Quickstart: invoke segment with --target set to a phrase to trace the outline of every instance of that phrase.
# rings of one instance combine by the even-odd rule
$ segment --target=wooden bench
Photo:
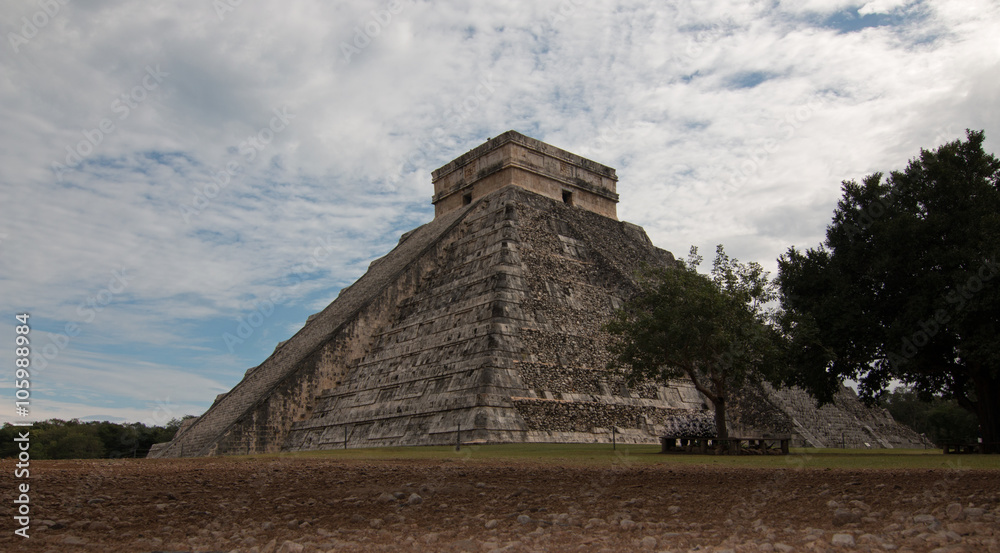
[[[943,454],[971,454],[980,453],[982,448],[979,443],[945,443],[943,446]]]
[[[704,454],[717,453],[738,455],[743,454],[780,454],[785,455],[789,454],[790,437],[786,436],[778,437],[733,437],[724,439],[689,436],[662,436],[661,441],[661,453],[695,453]]]

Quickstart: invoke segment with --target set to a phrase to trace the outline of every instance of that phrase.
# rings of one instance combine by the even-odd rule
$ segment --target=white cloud
[[[909,0],[876,0],[865,4],[865,5],[858,9],[858,13],[862,15],[875,14],[887,14],[896,10],[909,4]]]

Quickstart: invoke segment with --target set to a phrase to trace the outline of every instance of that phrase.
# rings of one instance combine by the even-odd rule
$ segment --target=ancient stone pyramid
[[[653,443],[666,432],[712,433],[712,417],[704,399],[688,384],[627,386],[621,375],[607,370],[606,335],[600,328],[617,306],[635,290],[634,273],[642,263],[671,264],[674,256],[654,246],[640,227],[617,220],[615,170],[509,130],[433,172],[435,220],[401,236],[399,244],[304,326],[200,417],[188,421],[171,442],[154,446],[150,457],[194,456],[337,448],[375,446],[521,442],[611,442],[613,428],[620,442]],[[826,446],[815,436],[840,435],[849,428],[863,442],[868,435],[843,407],[817,417],[795,393],[761,388],[734,412],[734,426],[751,432],[794,432],[803,442]],[[849,397],[882,445],[908,445],[920,439]]]

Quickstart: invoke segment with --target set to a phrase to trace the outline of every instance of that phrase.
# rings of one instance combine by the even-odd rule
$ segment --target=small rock
[[[652,550],[656,548],[657,542],[656,538],[651,536],[647,536],[641,539],[640,544],[642,548],[648,550]]]
[[[831,540],[831,545],[841,547],[855,547],[855,540],[852,534],[834,534]]]
[[[931,525],[938,521],[933,515],[927,514],[920,514],[913,517],[913,521],[916,523],[925,524]]]
[[[491,519],[485,523],[485,528],[488,529],[493,529],[497,527],[499,523],[500,522],[496,519]]]
[[[965,516],[971,518],[979,517],[984,516],[985,510],[981,508],[966,508],[963,512]]]
[[[376,500],[377,502],[386,503],[390,503],[395,501],[397,499],[393,495],[384,492],[378,496]]]
[[[847,509],[838,509],[834,511],[833,520],[833,526],[842,526],[847,524],[860,522],[861,516]]]
[[[858,500],[851,500],[849,503],[851,506],[862,510],[867,512],[871,510],[871,507],[862,501]]]
[[[277,551],[277,553],[302,553],[304,550],[304,545],[288,540],[286,540]]]
[[[412,493],[407,500],[408,505],[418,505],[422,503],[423,499],[421,496],[415,493]]]
[[[64,537],[62,542],[65,544],[74,545],[79,545],[86,544],[87,540],[83,538],[71,535]]]
[[[671,506],[667,509],[670,514],[675,514],[679,513],[681,509],[680,508],[679,506]]]
[[[394,492],[392,495],[397,499],[405,499],[407,495],[403,492]]]
[[[372,528],[377,529],[382,527],[383,523],[382,519],[376,518],[374,519],[373,519],[369,522],[369,526]]]
[[[954,520],[958,520],[964,513],[962,504],[957,503],[952,503],[947,506],[945,510],[946,514],[950,519]]]
[[[476,488],[485,488],[486,486],[487,485],[483,482],[477,482],[475,485]]]
[[[164,503],[159,503],[154,506],[157,511],[160,512],[167,510],[168,504]]]
[[[619,524],[622,530],[631,530],[636,527],[636,523],[629,519],[623,519]]]
[[[783,543],[775,543],[773,546],[774,550],[780,553],[791,553],[795,551],[794,547],[788,545]]]
[[[93,505],[103,503],[105,502],[105,499],[101,498],[92,498],[87,501],[87,503]]]
[[[87,527],[88,530],[93,531],[104,531],[111,530],[111,527],[107,524],[103,522],[99,521],[92,521]]]
[[[273,522],[269,521],[266,521],[261,524],[261,529],[265,531],[271,530],[275,527],[274,526]]]
[[[517,522],[521,524],[526,524],[530,523],[532,519],[527,515],[522,514],[517,517]]]

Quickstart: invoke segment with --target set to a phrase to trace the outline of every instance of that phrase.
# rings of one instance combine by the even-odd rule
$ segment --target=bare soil
[[[758,469],[655,465],[569,466],[504,460],[482,461],[441,460],[371,461],[290,458],[214,459],[32,461],[30,483],[31,522],[28,540],[14,535],[14,460],[1,460],[3,533],[0,537],[0,551],[37,552],[96,551],[105,552],[206,551],[277,553],[344,551],[779,551],[934,551],[1000,552],[1000,470],[875,470]]]

